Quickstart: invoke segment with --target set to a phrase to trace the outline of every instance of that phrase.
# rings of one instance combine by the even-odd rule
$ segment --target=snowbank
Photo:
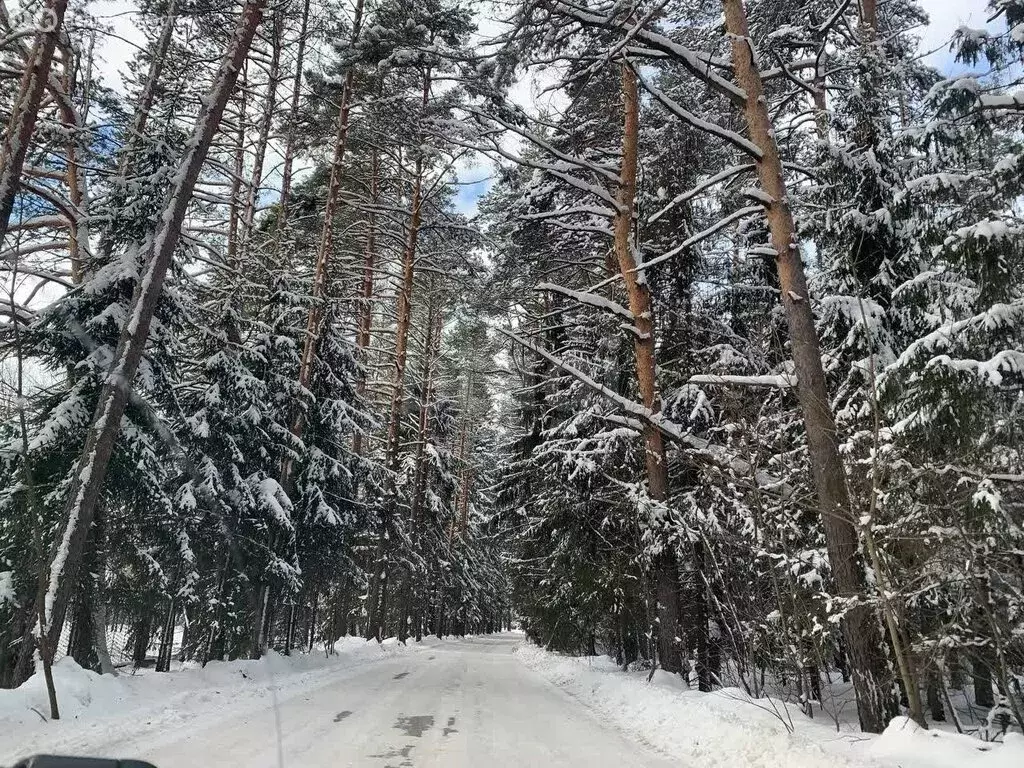
[[[872,740],[866,751],[884,765],[917,766],[932,768],[1021,768],[1024,764],[1024,736],[1017,733],[1006,733],[1003,743],[986,743],[970,736],[934,730],[925,730],[908,718],[901,717],[893,720],[882,735]]]
[[[524,643],[515,653],[524,664],[630,735],[692,766],[732,768],[863,768],[868,766],[910,768],[1021,768],[1024,764],[1024,737],[1011,733],[1003,744],[987,744],[966,736],[922,729],[905,718],[897,718],[881,736],[837,732],[830,720],[809,720],[798,709],[773,699],[753,699],[740,689],[725,689],[708,694],[688,689],[678,677],[658,671],[648,685],[648,672],[622,672],[609,658],[566,658]]]
[[[414,650],[390,639],[380,643],[347,636],[336,643],[330,656],[322,651],[285,656],[271,651],[261,659],[186,665],[170,673],[157,673],[147,668],[134,674],[129,669],[116,676],[103,675],[81,668],[69,657],[62,659],[52,667],[62,720],[50,723],[48,701],[41,669],[16,690],[0,690],[0,766],[16,754],[27,754],[32,743],[74,745],[85,727],[91,732],[121,731],[127,721],[140,726],[176,726],[198,718],[209,719],[226,710],[236,713],[267,707],[266,698],[275,697],[282,700],[330,681],[348,670]]]

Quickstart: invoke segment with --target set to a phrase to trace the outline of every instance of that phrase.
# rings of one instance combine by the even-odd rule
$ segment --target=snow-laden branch
[[[807,56],[788,63],[780,61],[777,67],[763,70],[762,75],[762,79],[766,81],[784,77],[793,81],[801,88],[813,92],[820,90],[803,81],[795,82],[800,79],[796,77],[795,72],[818,67],[820,62],[818,56]]]
[[[15,247],[6,250],[0,253],[0,262],[7,261],[16,261],[25,256],[35,253],[51,251],[66,251],[69,246],[69,241],[65,240],[47,240],[42,241],[23,243],[19,244]]]
[[[556,1],[549,4],[552,10],[573,19],[586,26],[597,26],[628,35],[652,48],[665,54],[680,62],[690,73],[726,97],[737,106],[742,106],[746,100],[746,93],[737,85],[711,70],[712,66],[728,69],[729,65],[726,61],[693,51],[663,35],[643,28],[636,29],[637,25],[620,19],[599,15],[573,5]]]
[[[764,211],[764,207],[760,205],[755,205],[742,208],[719,220],[704,230],[695,234],[683,242],[666,252],[638,266],[637,269],[646,269],[668,260],[684,250],[700,242],[728,226],[732,223],[747,216],[759,213]]]
[[[565,182],[571,186],[583,192],[593,195],[614,208],[617,204],[614,198],[606,189],[598,185],[585,181],[554,164],[542,162],[534,159],[516,155],[504,149],[495,143],[490,149],[477,148],[484,152],[494,152],[508,160],[519,165],[543,171]]]
[[[701,118],[683,107],[662,91],[647,81],[638,71],[637,76],[638,81],[644,89],[653,96],[671,113],[693,127],[722,139],[755,159],[760,159],[763,153],[754,143],[740,134],[723,127],[715,123]]]
[[[615,217],[615,211],[605,207],[597,206],[581,205],[569,208],[528,214],[523,214],[517,217],[522,220],[537,221],[578,214],[587,214],[609,219]]]
[[[578,291],[556,284],[544,282],[537,285],[536,290],[558,293],[573,299],[583,304],[594,307],[626,319],[632,324],[635,319],[632,313],[629,309],[614,301],[593,293]]]
[[[586,387],[608,399],[624,412],[635,418],[636,422],[629,422],[628,426],[641,426],[645,422],[654,426],[667,437],[698,452],[718,466],[741,476],[752,477],[759,488],[767,490],[776,490],[783,496],[789,496],[793,491],[785,482],[753,467],[749,462],[735,455],[724,447],[693,435],[667,418],[661,412],[655,412],[601,384],[585,373],[512,331],[496,326],[498,331],[518,344],[540,356],[582,383]]]
[[[707,189],[744,172],[756,170],[756,165],[751,163],[732,166],[704,180],[692,188],[674,197],[671,201],[648,218],[648,223],[654,223],[665,214],[676,206],[695,197]]]
[[[796,383],[795,377],[787,374],[773,375],[733,375],[699,374],[690,377],[687,383],[702,385],[721,385],[726,386],[730,385],[787,389],[795,387]]]
[[[83,218],[85,214],[68,200],[61,197],[55,191],[44,186],[32,183],[24,179],[20,183],[20,188],[33,194],[49,203],[68,219],[71,224],[75,224]]]
[[[70,226],[70,222],[66,217],[59,215],[40,215],[9,224],[6,231],[13,232],[36,229],[52,228],[66,228]]]
[[[35,319],[36,315],[33,309],[28,307],[16,304],[12,305],[9,301],[5,303],[0,303],[0,316],[6,316],[27,325]]]
[[[948,349],[952,340],[960,338],[968,329],[979,328],[990,330],[1015,325],[1024,315],[1024,300],[1018,299],[1009,303],[997,303],[979,314],[946,323],[909,344],[896,360],[879,374],[879,386],[881,386],[890,373],[912,364],[915,359],[920,356],[936,357],[938,350]]]
[[[997,387],[1002,385],[1005,374],[1010,374],[1018,377],[1024,374],[1024,353],[1013,349],[1000,350],[988,360],[980,360],[968,358],[955,358],[947,354],[940,354],[929,360],[926,367],[930,369],[939,367],[946,368],[952,371],[970,373],[976,376],[984,383]]]
[[[34,277],[44,281],[58,284],[68,289],[72,289],[74,285],[66,276],[50,271],[26,266],[26,265],[9,266],[0,264],[0,271],[7,272],[16,272],[20,275],[26,275]]]
[[[553,217],[550,221],[551,225],[570,232],[588,232],[603,235],[609,237],[613,237],[614,233],[611,227],[602,227],[598,225],[574,224],[560,220]]]
[[[495,115],[486,113],[469,105],[466,110],[479,118],[496,123],[508,131],[517,134],[545,152],[563,162],[592,172],[603,177],[613,184],[618,184],[618,171],[580,157],[563,152],[553,145],[543,137],[529,130],[504,120]]]
[[[1019,90],[1011,94],[983,94],[978,96],[978,101],[981,108],[985,110],[1010,110],[1015,111],[1024,110],[1024,90]]]

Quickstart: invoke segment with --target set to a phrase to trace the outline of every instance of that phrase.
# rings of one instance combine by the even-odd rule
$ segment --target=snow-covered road
[[[303,688],[289,687],[274,700],[270,696],[238,713],[223,711],[168,727],[140,722],[136,728],[107,729],[103,737],[86,740],[80,745],[93,754],[145,758],[161,768],[277,768],[337,768],[355,766],[370,768],[485,767],[666,768],[679,765],[630,740],[614,728],[599,721],[578,702],[531,671],[512,655],[522,635],[501,635],[440,643],[413,653],[398,654],[347,671],[331,673]],[[45,741],[34,746],[46,749]]]

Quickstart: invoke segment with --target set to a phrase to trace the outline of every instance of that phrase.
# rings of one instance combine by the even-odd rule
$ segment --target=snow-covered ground
[[[332,659],[270,657],[266,661],[211,664],[206,668],[112,680],[76,670],[67,662],[58,670],[58,683],[69,717],[57,723],[44,723],[31,707],[45,713],[45,693],[34,680],[27,688],[0,692],[0,766],[26,754],[45,752],[134,757],[150,760],[160,768],[339,768],[343,766],[408,768],[477,766],[517,768],[578,766],[588,768],[677,768],[677,764],[601,722],[572,699],[525,668],[512,653],[522,635],[509,635],[440,642],[435,640],[407,647],[347,641]]]
[[[191,728],[219,723],[223,718],[274,709],[276,704],[338,680],[376,662],[412,652],[392,640],[381,644],[343,637],[329,657],[325,652],[284,656],[271,652],[259,661],[212,662],[205,667],[186,666],[166,675],[147,669],[106,677],[78,667],[70,657],[59,660],[53,670],[62,720],[47,723],[49,709],[42,674],[37,674],[16,690],[0,690],[0,765],[12,764],[17,758],[40,752],[128,757],[144,751],[150,740],[188,732]]]
[[[778,702],[750,699],[736,689],[706,694],[686,690],[679,679],[657,673],[649,684],[646,672],[623,673],[607,659],[571,659],[522,644],[521,634],[400,645],[392,640],[380,645],[349,637],[339,642],[331,656],[321,653],[186,667],[173,672],[100,677],[65,660],[54,667],[63,719],[46,723],[46,695],[37,677],[15,691],[0,691],[0,766],[37,752],[144,758],[163,768],[336,768],[347,766],[385,768],[485,766],[489,768],[572,768],[879,768],[1021,768],[1024,764],[1024,738],[1012,733],[1005,744],[988,744],[954,734],[925,732],[900,721],[879,738],[837,730],[826,719],[811,720]]]
[[[687,689],[681,679],[658,671],[648,684],[648,671],[624,673],[608,657],[570,658],[553,654],[531,645],[521,645],[515,654],[523,663],[609,722],[639,740],[678,759],[682,765],[704,768],[843,768],[884,766],[894,768],[1024,768],[1024,737],[1016,733],[1007,734],[1005,743],[986,743],[968,736],[939,731],[924,731],[906,718],[895,719],[880,737],[838,729],[828,718],[808,719],[800,710],[775,699],[752,699],[739,689],[724,689],[709,694]]]

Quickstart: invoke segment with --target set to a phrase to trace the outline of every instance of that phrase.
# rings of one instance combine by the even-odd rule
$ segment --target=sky
[[[930,24],[918,31],[922,40],[922,51],[934,51],[924,58],[930,64],[949,75],[961,68],[954,61],[948,47],[951,36],[959,26],[981,27],[985,25],[987,0],[917,0],[930,17]],[[122,87],[120,73],[138,45],[145,41],[136,24],[134,0],[96,0],[92,7],[94,13],[113,27],[113,34],[106,37],[99,46],[101,60],[99,69],[107,84],[120,91]],[[456,203],[461,212],[471,216],[476,212],[477,202],[491,185],[492,166],[489,162],[467,159],[458,165],[459,186]],[[523,80],[514,89],[514,99],[527,106],[536,90],[529,81]],[[481,19],[482,32],[495,29],[495,24],[489,19]]]
[[[984,27],[988,16],[987,6],[989,0],[917,0],[930,17],[930,24],[919,33],[922,41],[922,50],[941,48],[925,60],[941,71],[949,73],[956,66],[948,49],[948,44],[951,36],[961,25],[976,28]]]

